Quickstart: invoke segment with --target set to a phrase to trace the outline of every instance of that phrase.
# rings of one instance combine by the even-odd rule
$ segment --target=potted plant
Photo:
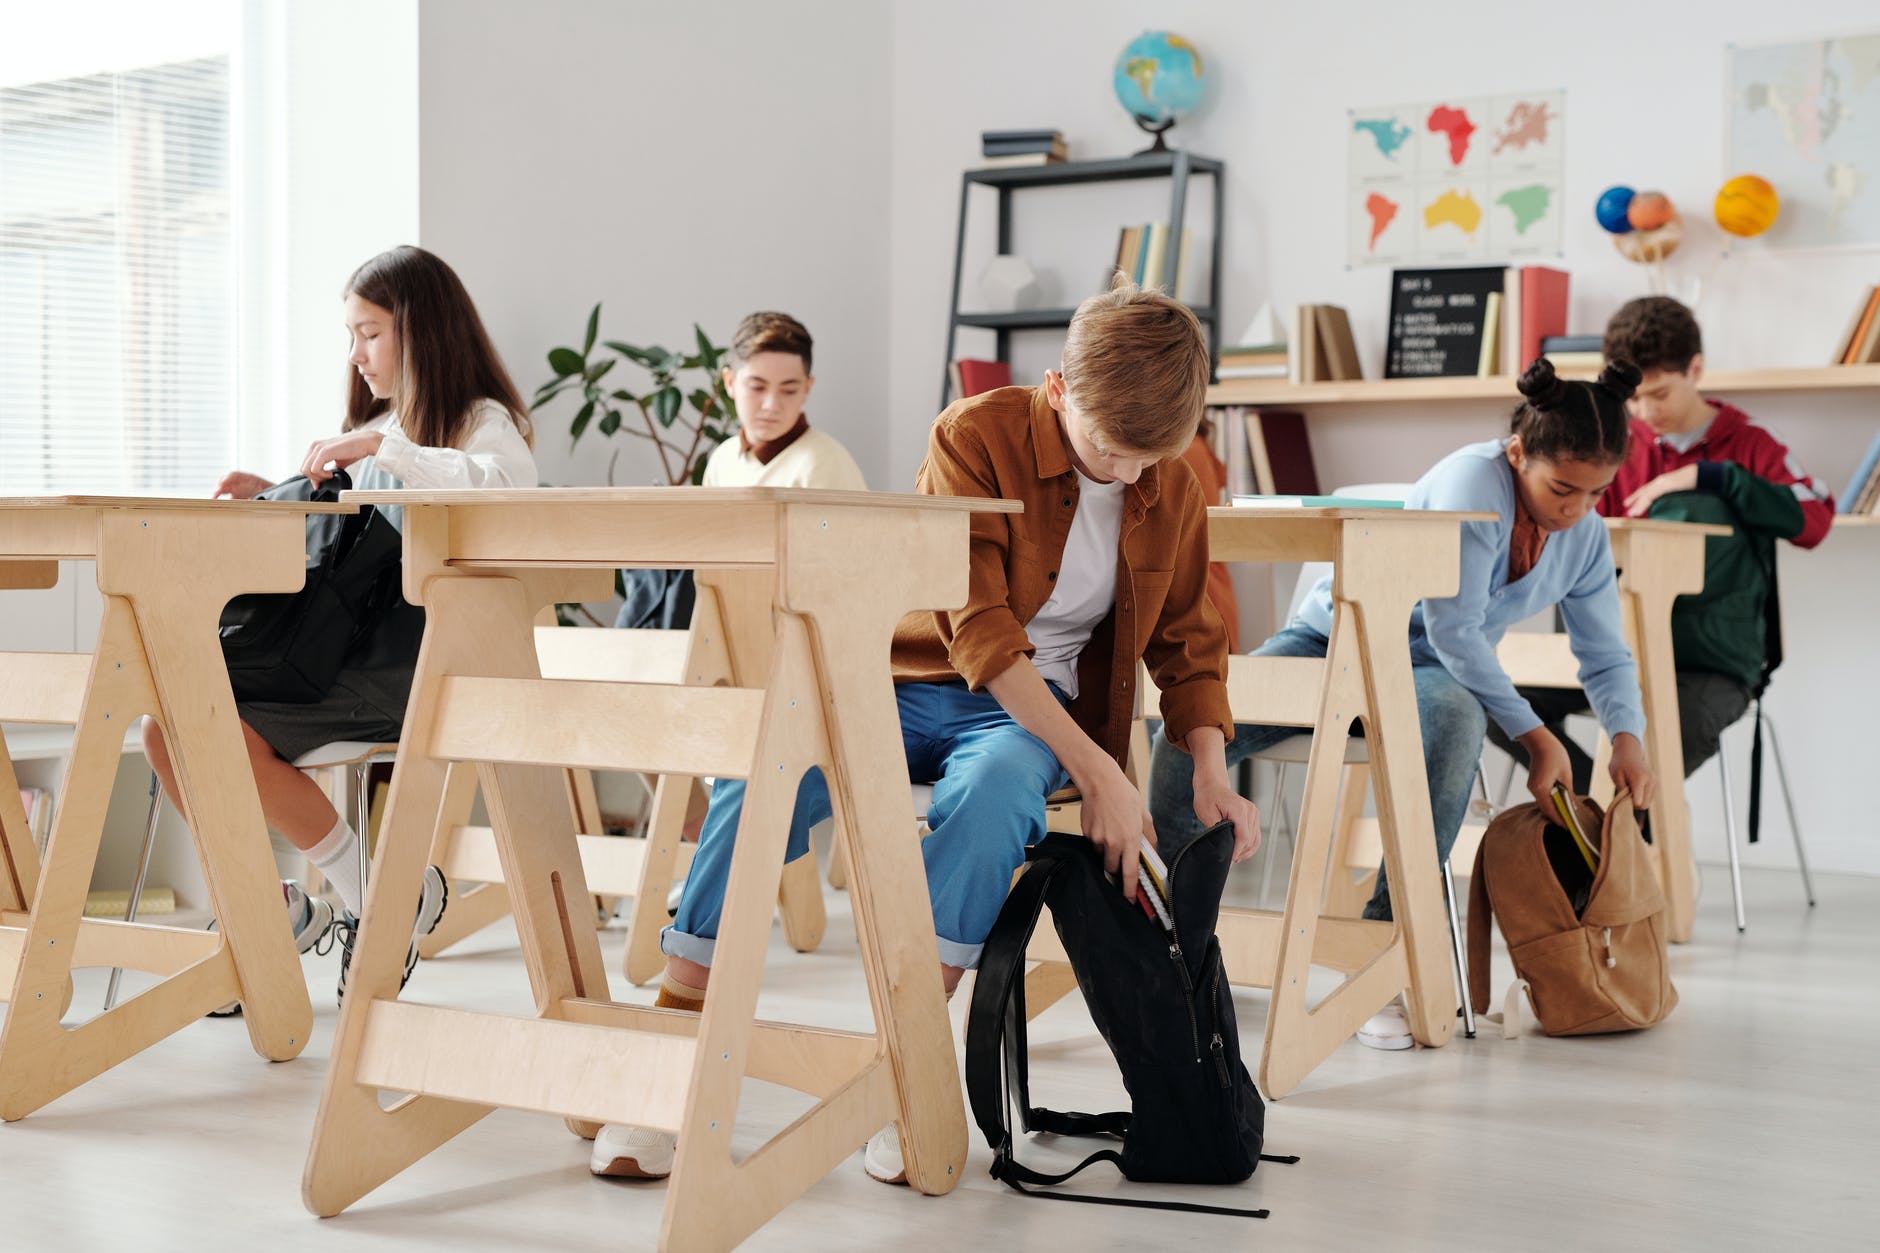
[[[590,312],[580,352],[570,347],[553,347],[546,357],[555,377],[538,387],[530,407],[534,414],[565,393],[578,393],[583,401],[570,423],[571,441],[577,442],[591,427],[608,438],[621,434],[649,441],[654,446],[668,485],[698,484],[711,451],[737,431],[736,408],[724,385],[721,368],[726,349],[713,345],[703,329],[694,323],[695,352],[680,353],[658,345],[642,346],[611,340],[599,343],[606,351],[596,355],[600,303]],[[607,385],[608,377],[623,359],[644,369],[652,383],[637,392]],[[621,447],[616,447],[608,461],[607,484],[612,485]],[[689,371],[703,371],[704,380],[687,380]]]
[[[678,353],[659,345],[640,346],[618,341],[599,341],[603,352],[596,354],[601,304],[590,311],[580,351],[561,345],[550,350],[546,359],[555,376],[537,389],[529,409],[536,414],[565,393],[579,394],[582,402],[570,422],[571,445],[592,428],[606,438],[624,434],[653,444],[667,485],[698,485],[711,452],[739,429],[735,406],[724,385],[721,366],[726,350],[713,344],[700,326],[693,324],[696,352]],[[683,599],[683,611],[688,618],[691,599],[690,580],[670,571],[633,571],[630,577],[660,583],[651,594]],[[637,391],[609,385],[611,372],[624,360],[644,370],[651,382]],[[584,605],[559,605],[558,616],[563,625],[574,625],[578,618],[604,626]],[[612,486],[622,446],[616,446],[608,460],[606,483]],[[624,599],[628,596],[624,572],[615,571],[615,592]],[[688,378],[692,371],[703,371],[703,380]]]

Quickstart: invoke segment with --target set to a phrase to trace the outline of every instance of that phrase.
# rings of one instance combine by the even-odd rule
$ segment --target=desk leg
[[[382,1111],[375,1091],[355,1082],[373,1001],[397,998],[413,908],[446,786],[450,763],[430,757],[443,677],[456,672],[523,678],[539,678],[532,626],[534,607],[520,583],[504,578],[438,578],[426,586],[427,632],[419,657],[401,752],[385,814],[347,999],[341,1011],[303,1180],[303,1201],[316,1215],[333,1215],[484,1116],[490,1107],[432,1097],[408,1098]],[[537,1003],[546,1015],[563,998],[584,994],[605,1001],[607,991],[564,783],[555,767],[504,767],[479,769]]]
[[[1668,938],[1673,942],[1689,942],[1693,931],[1695,898],[1693,854],[1686,797],[1675,664],[1670,624],[1672,595],[1641,587],[1630,595],[1642,700],[1646,721],[1646,750],[1648,763],[1658,778],[1658,794],[1652,813],[1652,834],[1666,901]]]

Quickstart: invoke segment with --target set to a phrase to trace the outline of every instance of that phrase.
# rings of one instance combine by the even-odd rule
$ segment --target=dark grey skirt
[[[423,630],[423,611],[400,601],[355,648],[327,693],[318,701],[307,703],[267,702],[237,702],[238,715],[281,756],[291,762],[312,750],[336,741],[396,742],[400,739]]]

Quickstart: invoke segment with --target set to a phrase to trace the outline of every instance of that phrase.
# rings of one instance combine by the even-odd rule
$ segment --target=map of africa
[[[1854,37],[1732,49],[1730,174],[1753,172],[1771,181],[1781,197],[1781,213],[1766,237],[1772,245],[1821,246],[1880,243],[1880,33]]]
[[[1452,165],[1462,165],[1467,155],[1470,141],[1476,128],[1467,111],[1441,104],[1431,111],[1426,122],[1428,130],[1445,135],[1448,141],[1449,158]]]

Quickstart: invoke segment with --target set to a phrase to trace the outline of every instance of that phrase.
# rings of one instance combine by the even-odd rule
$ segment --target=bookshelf
[[[1207,394],[1207,404],[1307,408],[1326,413],[1362,405],[1463,401],[1518,401],[1514,378],[1506,375],[1324,382],[1294,384],[1282,379],[1229,379],[1213,384]],[[1851,366],[1790,367],[1706,372],[1700,389],[1707,394],[1734,394],[1842,391],[1880,388],[1880,364]]]
[[[1223,238],[1224,162],[1179,150],[1123,158],[1032,166],[971,169],[963,171],[946,344],[941,376],[940,409],[947,405],[951,388],[947,368],[955,358],[957,334],[962,327],[994,331],[997,360],[1009,362],[1011,333],[1067,329],[1075,308],[1032,309],[1013,312],[964,312],[960,305],[965,258],[965,238],[974,187],[991,188],[996,194],[996,251],[1002,255],[1010,250],[1015,193],[1026,188],[1107,183],[1156,178],[1170,179],[1169,237],[1179,242],[1184,221],[1190,176],[1205,175],[1211,179],[1213,220],[1207,300],[1191,307],[1206,329],[1211,359],[1219,351],[1218,312]],[[1177,290],[1179,243],[1169,248],[1162,275],[1145,277],[1170,292]]]

